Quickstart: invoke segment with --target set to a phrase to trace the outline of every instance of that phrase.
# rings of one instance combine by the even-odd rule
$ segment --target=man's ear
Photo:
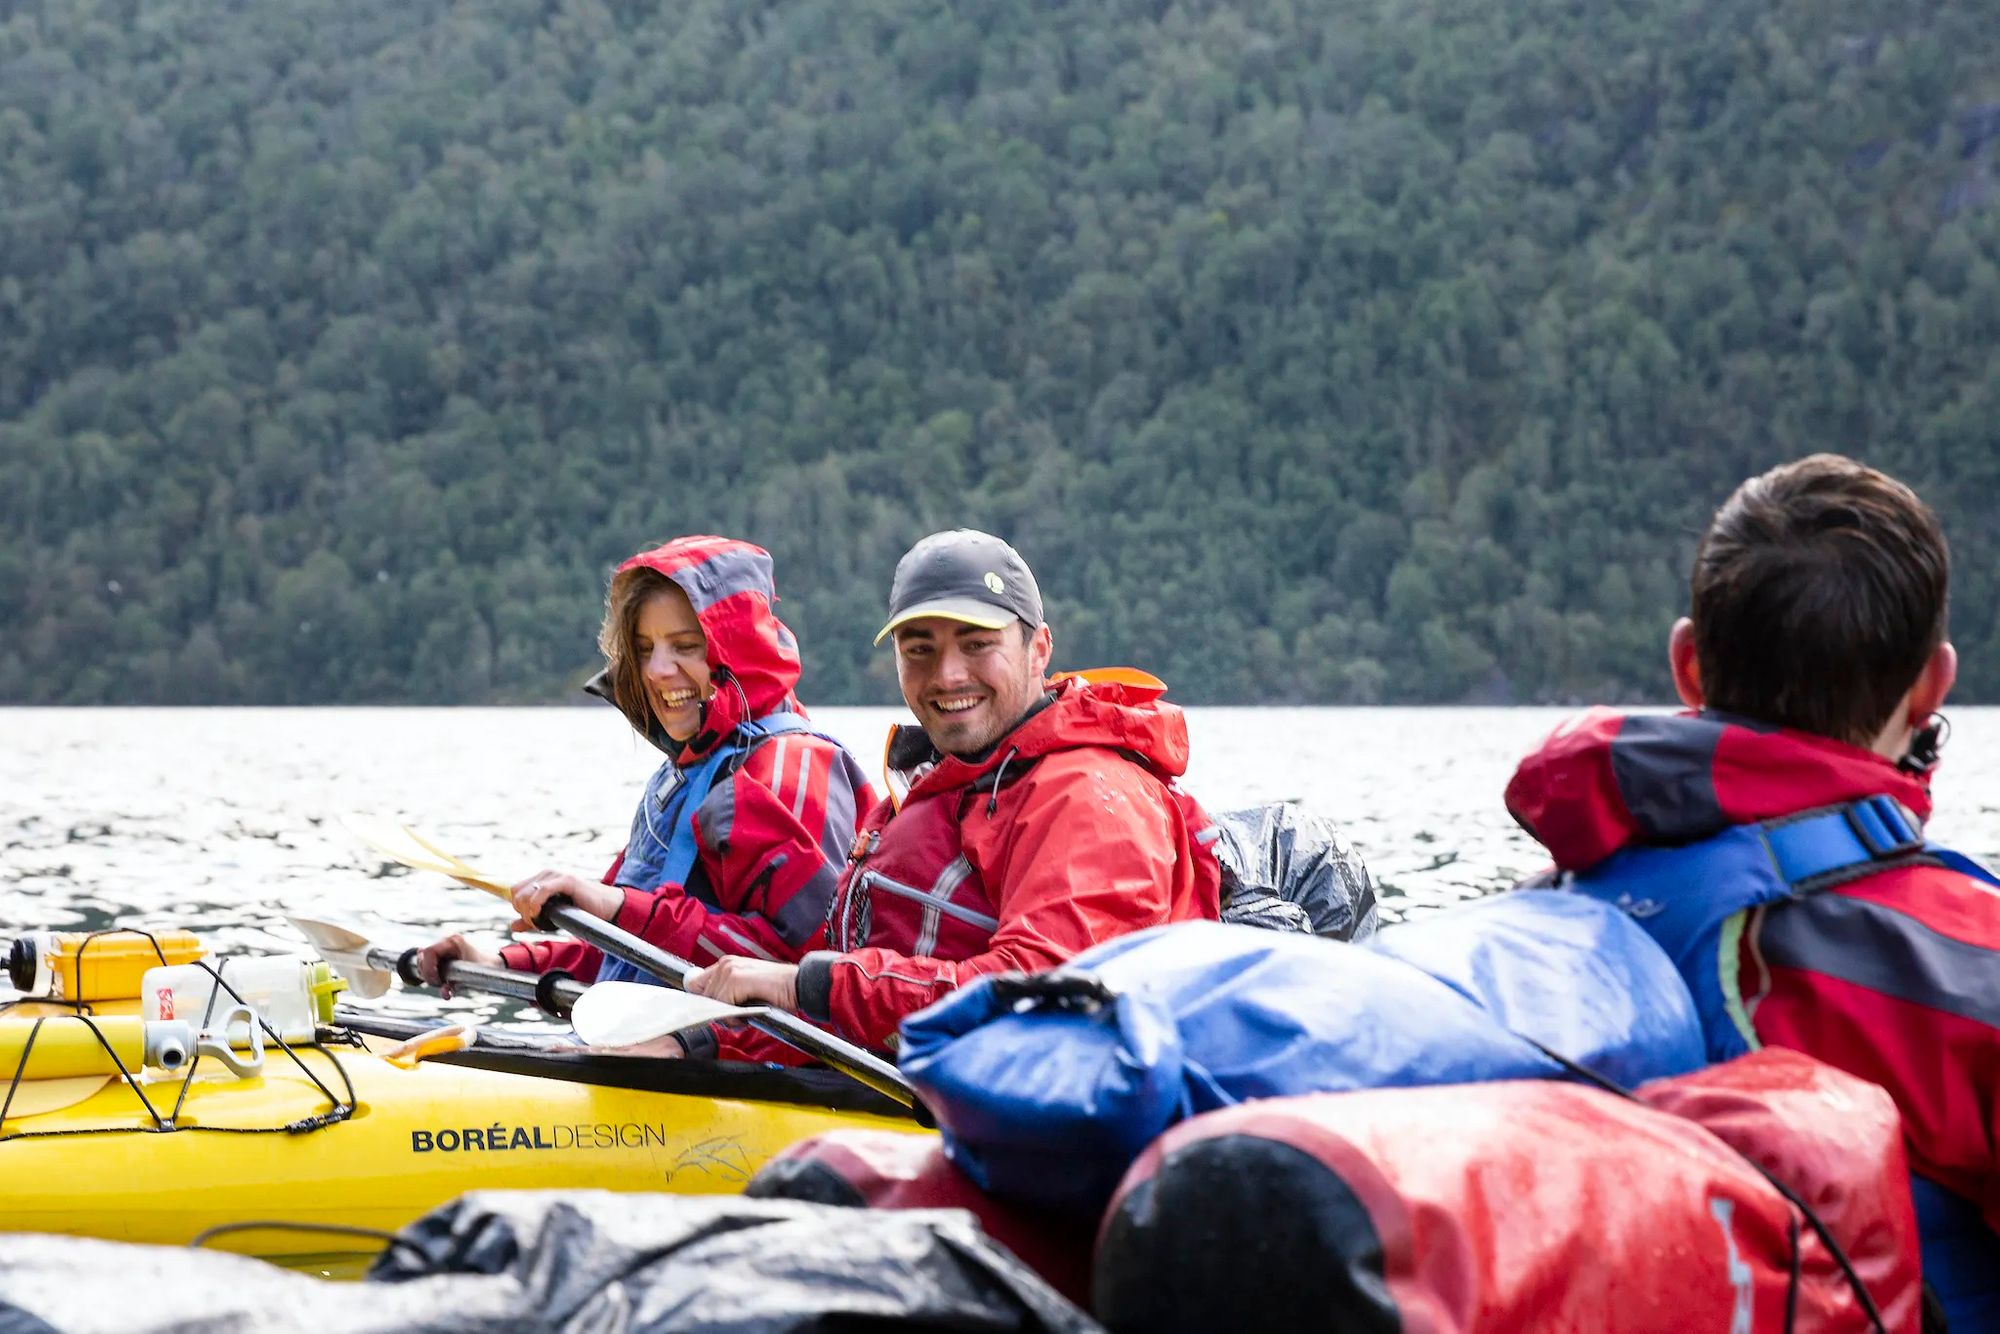
[[[1683,616],[1677,620],[1670,631],[1668,650],[1670,670],[1676,692],[1682,703],[1693,709],[1704,708],[1705,696],[1702,688],[1692,620]]]
[[[1957,670],[1957,656],[1954,646],[1946,640],[1934,650],[1910,692],[1907,718],[1911,726],[1921,728],[1929,722],[1931,715],[1938,710],[1955,682]]]
[[[1038,678],[1046,679],[1052,656],[1053,639],[1050,627],[1045,622],[1034,631],[1029,644],[1030,662]]]

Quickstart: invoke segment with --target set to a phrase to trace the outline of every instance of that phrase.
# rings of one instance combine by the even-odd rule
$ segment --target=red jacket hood
[[[1630,846],[1685,844],[1729,828],[1880,794],[1896,799],[1921,823],[1929,818],[1931,802],[1926,778],[1905,773],[1881,755],[1825,737],[1770,727],[1722,714],[1628,715],[1599,707],[1565,723],[1519,765],[1506,789],[1507,810],[1551,853],[1560,869],[1581,871]]]
[[[771,556],[759,546],[727,538],[703,535],[682,537],[627,559],[618,571],[647,567],[669,578],[687,595],[707,639],[706,655],[715,689],[703,714],[703,729],[679,752],[679,763],[692,763],[713,750],[717,742],[743,723],[784,709],[804,713],[794,693],[802,669],[796,638],[772,610],[776,599]]]
[[[1183,710],[1160,699],[1164,689],[1126,684],[1091,683],[1077,677],[1065,677],[1048,684],[1054,699],[1005,736],[983,760],[972,762],[946,755],[917,781],[908,795],[912,798],[968,785],[992,770],[1059,751],[1093,746],[1128,751],[1140,756],[1161,778],[1176,778],[1185,773],[1189,746]]]

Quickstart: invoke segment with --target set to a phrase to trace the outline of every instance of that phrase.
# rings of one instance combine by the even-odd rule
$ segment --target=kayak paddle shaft
[[[775,1010],[746,1019],[745,1023],[820,1060],[916,1112],[927,1122],[927,1113],[909,1083],[892,1064],[791,1014]],[[696,969],[689,963],[612,924],[577,908],[565,898],[553,898],[545,905],[540,918],[609,954],[637,966],[680,990],[686,990],[687,979]]]
[[[457,960],[442,960],[439,971],[443,985],[491,994],[533,1004],[558,1018],[565,1018],[578,997],[587,989],[583,984],[568,976],[551,977]],[[430,985],[416,969],[417,948],[399,951],[371,946],[364,955],[367,965],[395,973],[406,985],[421,987]]]
[[[921,1125],[935,1124],[913,1088],[890,1062],[782,1011],[774,1010],[747,1020],[750,1025],[821,1061],[912,1110]],[[603,920],[578,910],[569,900],[558,897],[545,902],[537,924],[548,931],[559,928],[683,991],[694,966]],[[363,841],[406,866],[439,872],[511,903],[512,892],[507,882],[477,869],[394,822],[351,815],[344,823]]]

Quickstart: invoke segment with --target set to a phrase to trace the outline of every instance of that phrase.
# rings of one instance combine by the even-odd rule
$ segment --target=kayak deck
[[[469,1189],[598,1189],[687,1193],[738,1193],[765,1159],[802,1137],[840,1127],[915,1128],[887,1099],[827,1073],[600,1055],[573,1048],[482,1033],[479,1047],[405,1069],[381,1059],[358,1034],[342,1043],[269,1052],[260,1074],[240,1080],[211,1060],[197,1063],[191,1076],[143,1081],[138,1090],[118,1079],[76,1105],[0,1124],[0,1216],[9,1230],[77,1234],[134,1242],[181,1244],[219,1228],[212,1245],[309,1269],[345,1272],[381,1248],[379,1236],[314,1233],[314,1227],[392,1231]],[[387,1037],[399,1036],[396,1021],[355,1020]],[[179,1104],[170,1130],[156,1124]]]

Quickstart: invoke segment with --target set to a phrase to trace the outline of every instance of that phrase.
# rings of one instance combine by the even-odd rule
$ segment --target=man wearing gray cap
[[[918,726],[897,728],[888,751],[895,795],[881,802],[861,827],[828,916],[828,949],[809,953],[797,964],[730,956],[695,976],[689,989],[733,1003],[767,1003],[790,1009],[870,1046],[892,1050],[899,1021],[981,973],[1046,970],[1103,940],[1167,922],[1218,917],[1219,874],[1208,816],[1174,781],[1185,771],[1188,747],[1184,716],[1158,685],[1046,676],[1053,645],[1034,575],[1012,546],[984,532],[953,530],[925,537],[895,569],[887,621],[876,640],[894,637],[899,684]],[[719,1038],[724,1055],[765,1054],[758,1035],[724,1031]]]

